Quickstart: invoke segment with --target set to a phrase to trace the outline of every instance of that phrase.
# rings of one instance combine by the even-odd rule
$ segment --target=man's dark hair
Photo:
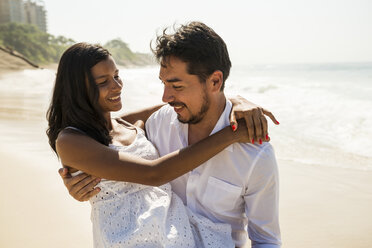
[[[231,66],[231,62],[229,56],[226,45],[222,38],[211,28],[200,22],[192,22],[186,25],[182,25],[172,34],[167,34],[168,28],[164,29],[161,35],[158,36],[156,40],[156,47],[152,50],[158,61],[163,66],[165,66],[169,57],[173,56],[188,64],[187,65],[188,74],[197,75],[201,82],[205,82],[208,76],[217,70],[221,71],[223,74],[223,82],[220,90],[223,91],[225,82],[228,77]]]

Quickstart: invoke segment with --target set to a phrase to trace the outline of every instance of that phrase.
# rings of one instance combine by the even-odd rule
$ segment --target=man
[[[153,51],[161,65],[159,77],[164,84],[163,102],[168,103],[149,117],[146,122],[146,130],[148,139],[156,146],[161,156],[195,143],[229,125],[229,114],[233,105],[226,98],[223,91],[225,82],[229,74],[231,64],[225,43],[212,29],[200,22],[193,22],[178,28],[174,34],[164,34],[157,38],[155,47]],[[281,243],[278,216],[278,175],[277,166],[273,149],[269,143],[262,144],[262,137],[249,143],[235,143],[193,171],[172,181],[172,189],[191,210],[205,216],[215,222],[229,223],[232,228],[232,237],[237,247],[245,246],[248,238],[247,229],[253,248],[280,247]],[[264,138],[268,140],[267,133]],[[266,120],[262,120],[265,126]]]

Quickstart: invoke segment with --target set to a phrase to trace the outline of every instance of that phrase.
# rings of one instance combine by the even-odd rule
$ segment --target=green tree
[[[153,64],[156,62],[150,54],[137,53],[133,53],[130,49],[127,43],[126,43],[119,38],[118,38],[107,42],[104,46],[105,48],[109,50],[112,55],[117,63],[124,66],[133,65],[140,66]]]
[[[52,57],[54,62],[58,62],[60,58],[60,57],[67,48],[76,43],[73,39],[67,38],[63,36],[59,36],[55,37],[51,35],[50,34],[49,43],[50,45],[52,49],[51,48]]]
[[[29,60],[35,63],[42,63],[44,64],[52,62],[58,62],[63,52],[75,42],[74,40],[61,36],[56,37],[50,34],[41,31],[35,26],[27,24],[12,23],[0,24],[0,45],[16,51],[21,54]],[[155,63],[150,54],[133,53],[129,48],[128,44],[123,41],[119,38],[109,41],[103,46],[108,49],[119,65],[129,66],[130,65],[138,65],[138,66],[151,64]]]
[[[27,24],[13,23],[8,23],[6,24],[0,24],[0,38],[2,45],[7,47],[20,53],[27,58],[32,61],[38,63],[42,63],[57,62],[63,51],[69,46],[75,42],[70,39],[66,38],[62,36],[55,37],[47,33],[40,31],[36,26]]]
[[[120,38],[118,38],[107,42],[104,46],[105,48],[109,50],[112,55],[115,59],[116,62],[121,65],[125,65],[132,64],[135,62],[136,56],[129,48],[127,43],[123,42]]]

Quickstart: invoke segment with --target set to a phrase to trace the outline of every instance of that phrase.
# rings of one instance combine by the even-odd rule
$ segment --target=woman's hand
[[[236,131],[231,132],[231,128],[229,126],[228,128],[230,132],[231,133],[232,133],[234,137],[234,141],[240,143],[250,143],[250,139],[247,126],[245,121],[243,119],[239,119],[237,122],[240,128],[235,130]]]
[[[265,115],[269,117],[273,122],[274,124],[279,125],[279,123],[271,112],[255,104],[248,101],[244,98],[240,96],[238,96],[230,99],[233,105],[230,115],[230,124],[233,131],[236,131],[238,128],[238,119],[245,119],[246,125],[248,132],[249,143],[253,143],[257,142],[261,145],[263,141],[269,141],[270,139],[268,135],[268,128],[267,121]]]

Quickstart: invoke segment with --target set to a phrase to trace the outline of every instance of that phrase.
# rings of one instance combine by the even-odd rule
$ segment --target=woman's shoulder
[[[56,140],[56,150],[58,155],[62,160],[65,164],[69,165],[74,168],[74,163],[77,163],[77,161],[88,161],[91,163],[96,160],[98,155],[101,154],[105,150],[109,149],[108,147],[101,144],[89,136],[83,134],[83,133],[73,129],[69,129],[65,128],[59,134]],[[79,169],[78,167],[75,169]]]
[[[82,143],[82,142],[86,144],[87,143],[95,141],[88,136],[81,130],[77,128],[71,127],[67,127],[63,129],[59,132],[59,133],[56,140],[56,144],[57,150],[63,148],[61,149],[65,149],[69,147],[75,147]]]
[[[77,134],[79,136],[86,135],[85,132],[77,128],[68,126],[70,127],[66,127],[59,132],[57,138],[56,143],[58,139],[59,140],[62,141],[71,139],[76,138]]]

